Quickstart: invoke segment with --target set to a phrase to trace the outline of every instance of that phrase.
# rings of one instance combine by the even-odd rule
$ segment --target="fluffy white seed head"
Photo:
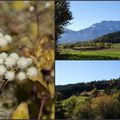
[[[30,12],[32,12],[36,9],[32,6],[30,6],[29,9]]]
[[[4,59],[7,58],[8,54],[4,52],[3,51],[0,55],[0,58]]]
[[[4,63],[4,59],[2,58],[0,58],[0,64],[3,64]]]
[[[14,80],[15,76],[15,75],[14,71],[7,71],[5,75],[5,78],[9,81],[10,81]]]
[[[5,47],[9,44],[8,43],[4,38],[5,37],[1,37],[0,40],[0,47]]]
[[[36,68],[34,67],[30,67],[29,69],[28,67],[27,74],[29,77],[35,77],[37,74],[38,73]]]
[[[11,53],[10,55],[4,52],[0,54],[0,74],[1,78],[3,75],[6,79],[10,81],[14,79],[15,78],[16,78],[21,81],[27,78],[28,77],[32,77],[36,76],[38,72],[37,70],[38,69],[34,67],[30,67],[32,64],[32,60],[31,58],[23,57],[18,57],[20,56],[16,53]],[[14,71],[12,71],[12,67],[14,67]],[[24,72],[26,71],[27,73]],[[14,74],[16,73],[17,75]],[[22,69],[19,69],[20,68]]]
[[[4,65],[0,65],[0,76],[4,75],[6,71],[6,67]]]
[[[45,7],[46,8],[50,7],[51,6],[50,2],[46,2]]]
[[[9,35],[5,35],[4,38],[8,43],[11,43],[12,41],[12,37]]]
[[[5,60],[5,64],[8,68],[11,67],[12,67],[16,65],[16,60],[12,57],[7,57]]]
[[[24,69],[28,67],[30,65],[31,61],[30,58],[28,61],[28,58],[22,57],[18,60],[18,67],[22,69]]]
[[[18,60],[18,64],[19,68],[23,69],[27,67],[27,62],[25,58],[26,57],[22,57]]]
[[[26,79],[26,76],[24,72],[19,72],[17,75],[18,80],[22,81],[22,80]]]
[[[27,62],[28,62],[28,66],[32,64],[32,59],[30,58],[26,58]]]
[[[3,33],[1,31],[0,34],[0,38],[3,37]]]
[[[16,61],[20,58],[19,57],[17,53],[11,53],[10,56],[11,57],[15,59]]]

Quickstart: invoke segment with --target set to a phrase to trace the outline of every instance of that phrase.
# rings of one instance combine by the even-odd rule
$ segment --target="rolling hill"
[[[117,89],[119,89],[120,91],[120,78],[117,79],[105,80],[98,81],[94,81],[86,83],[80,83],[72,84],[64,85],[60,85],[56,86],[56,93],[61,93],[62,100],[63,99],[64,99],[68,98],[73,95],[78,95],[83,92],[86,91],[90,91],[95,88],[99,90],[104,90],[102,89],[106,90],[110,90],[114,88]]]
[[[99,42],[103,42],[114,43],[120,43],[120,31],[116,32],[110,33],[101,37],[99,37],[93,41]]]

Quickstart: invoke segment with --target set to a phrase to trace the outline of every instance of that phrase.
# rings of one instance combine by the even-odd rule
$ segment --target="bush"
[[[120,101],[120,91],[115,94],[114,95],[113,97],[119,101]]]
[[[91,119],[89,118],[93,119],[95,116],[92,109],[89,101],[86,101],[82,103],[77,106],[76,107],[74,111],[73,119]]]
[[[105,119],[116,119],[120,118],[120,103],[115,99],[111,96],[108,96],[107,95],[103,96],[97,97],[92,100],[92,102],[91,106],[93,110],[95,115],[96,115],[96,118],[100,116]]]
[[[63,108],[65,112],[64,113],[65,117],[68,118],[72,118],[74,111],[75,108],[78,104],[79,103],[76,96],[73,96],[63,101]]]

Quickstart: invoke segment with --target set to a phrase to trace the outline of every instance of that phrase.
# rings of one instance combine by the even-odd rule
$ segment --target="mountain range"
[[[120,21],[103,21],[99,23],[96,23],[87,28],[77,31],[75,31],[68,29],[66,29],[65,27],[64,32],[61,36],[62,37],[58,39],[58,44],[63,44],[72,43],[76,43],[81,41],[85,41],[92,40],[107,34],[110,33],[111,33],[115,32],[120,31]]]

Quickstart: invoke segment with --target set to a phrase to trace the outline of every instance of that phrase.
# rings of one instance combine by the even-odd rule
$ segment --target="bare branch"
[[[5,80],[4,81],[0,88],[0,92],[2,92],[4,88],[7,84],[9,81]]]

